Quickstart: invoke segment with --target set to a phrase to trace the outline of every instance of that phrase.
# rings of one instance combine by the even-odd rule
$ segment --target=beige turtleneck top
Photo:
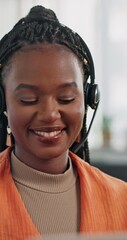
[[[30,216],[34,224],[38,230],[41,235],[51,234],[68,233],[74,233],[79,231],[80,221],[80,205],[79,180],[77,172],[75,167],[69,158],[69,168],[62,174],[54,175],[41,172],[29,167],[22,162],[15,156],[14,152],[12,152],[11,157],[11,170],[14,181],[23,201],[28,213]]]

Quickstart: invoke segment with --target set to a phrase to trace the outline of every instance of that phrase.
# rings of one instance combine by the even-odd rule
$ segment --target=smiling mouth
[[[45,126],[43,126],[41,127],[28,129],[34,134],[35,137],[36,135],[37,140],[39,140],[41,142],[46,143],[44,144],[57,143],[59,141],[65,132],[66,131],[65,128],[66,130],[65,126],[51,126],[53,127],[49,126],[51,127]]]
[[[62,131],[63,130],[59,130],[57,131],[46,132],[42,131],[34,131],[35,134],[39,136],[47,138],[51,138],[59,135]]]

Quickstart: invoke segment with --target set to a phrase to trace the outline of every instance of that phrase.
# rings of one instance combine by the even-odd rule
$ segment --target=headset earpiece
[[[100,99],[100,95],[98,87],[98,84],[95,84],[87,83],[84,90],[85,98],[85,103],[86,107],[88,104],[92,109],[96,109],[97,106]]]

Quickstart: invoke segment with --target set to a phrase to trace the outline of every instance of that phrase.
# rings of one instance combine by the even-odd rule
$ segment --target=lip
[[[36,131],[49,132],[57,131],[61,131],[66,128],[64,127],[66,126],[42,126],[44,127],[40,127],[30,128],[30,130],[36,132]]]
[[[54,127],[42,127],[30,129],[30,130],[39,141],[46,144],[57,143],[63,135],[65,131],[65,127],[56,126]]]

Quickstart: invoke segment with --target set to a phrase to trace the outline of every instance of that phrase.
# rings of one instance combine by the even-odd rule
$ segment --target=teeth
[[[49,132],[35,131],[35,132],[37,135],[45,137],[53,137],[60,133],[61,131],[60,130],[58,131]]]

